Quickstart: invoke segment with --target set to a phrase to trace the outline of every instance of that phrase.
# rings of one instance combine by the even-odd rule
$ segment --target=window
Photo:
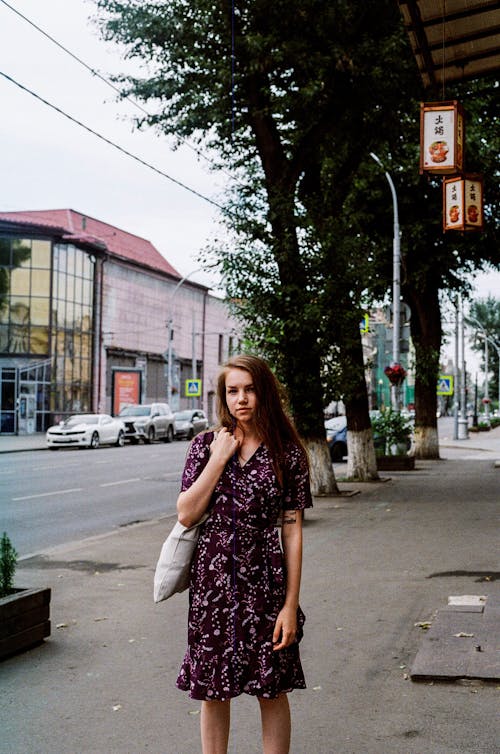
[[[49,303],[50,299],[50,267],[51,245],[50,241],[12,238],[0,238],[0,352],[6,354],[48,354]]]
[[[93,315],[93,283],[95,264],[85,252],[72,245],[56,244],[54,248],[52,316],[53,385],[52,389],[51,410],[55,413],[88,411],[91,406],[91,362]]]

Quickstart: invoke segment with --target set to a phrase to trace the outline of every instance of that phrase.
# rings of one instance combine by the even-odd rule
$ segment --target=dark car
[[[187,410],[178,411],[174,413],[175,425],[175,434],[176,438],[182,438],[191,439],[197,434],[208,429],[209,423],[204,411],[197,409],[189,409]]]

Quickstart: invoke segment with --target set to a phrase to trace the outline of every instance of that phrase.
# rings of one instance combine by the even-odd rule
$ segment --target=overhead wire
[[[216,207],[225,214],[235,216],[235,213],[229,210],[214,200],[197,191],[181,181],[171,176],[165,172],[99,133],[94,129],[67,113],[57,106],[45,99],[4,72],[0,70],[0,75],[4,78],[69,120],[87,131],[115,149],[170,181],[208,203]]]
[[[81,65],[94,76],[100,80],[118,94],[120,98],[127,101],[148,117],[151,117],[151,113],[138,102],[130,96],[126,94],[98,71],[77,55],[70,50],[29,18],[5,0],[0,0],[0,2],[30,25],[68,55]],[[216,165],[213,160],[200,150],[195,147],[186,139],[176,134],[177,139],[212,166],[215,169],[223,173],[233,180],[237,180],[233,174],[223,168]]]

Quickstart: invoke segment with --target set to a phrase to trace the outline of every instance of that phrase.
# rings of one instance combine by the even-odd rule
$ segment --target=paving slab
[[[478,679],[486,681],[500,680],[500,603],[493,598],[487,599],[484,605],[448,605],[438,611],[423,639],[410,671],[411,680],[439,680]]]

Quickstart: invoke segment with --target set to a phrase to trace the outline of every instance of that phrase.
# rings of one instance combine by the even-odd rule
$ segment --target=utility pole
[[[395,187],[391,177],[378,156],[370,151],[370,156],[383,170],[390,187],[393,203],[393,292],[392,296],[393,310],[393,326],[392,355],[393,363],[399,363],[400,357],[400,328],[401,326],[400,315],[401,308],[400,303],[400,269],[401,265],[400,256],[400,233],[398,211],[398,201]],[[391,385],[391,405],[393,410],[399,411],[399,403],[400,385]]]

